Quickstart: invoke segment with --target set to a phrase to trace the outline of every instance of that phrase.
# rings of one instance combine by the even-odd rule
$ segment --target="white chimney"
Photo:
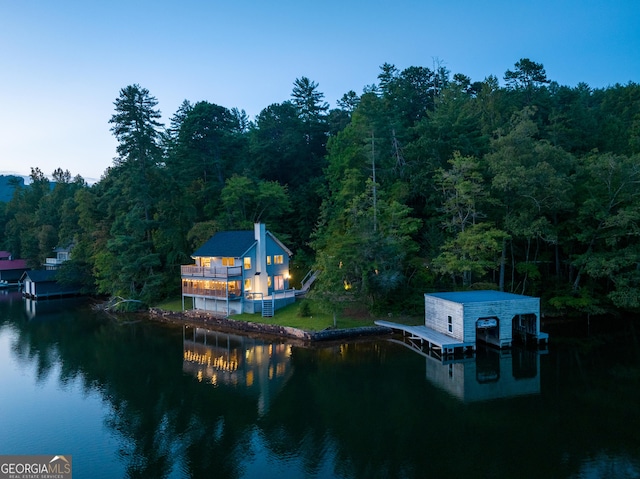
[[[266,241],[266,228],[264,223],[254,223],[254,237],[257,243],[256,248],[256,272],[254,284],[254,291],[262,293],[266,296],[268,293],[268,279],[266,259],[267,254]]]

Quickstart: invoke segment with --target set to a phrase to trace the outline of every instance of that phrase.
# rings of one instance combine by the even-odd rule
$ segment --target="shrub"
[[[311,316],[311,309],[310,305],[308,301],[302,301],[299,307],[297,314],[298,317],[307,317]]]

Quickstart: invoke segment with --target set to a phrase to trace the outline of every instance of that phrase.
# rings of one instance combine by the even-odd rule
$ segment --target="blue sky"
[[[46,175],[59,167],[89,179],[99,179],[115,156],[116,143],[108,128],[119,89],[137,82],[158,99],[165,124],[183,100],[212,102],[226,107],[244,109],[252,118],[268,105],[289,99],[294,80],[304,75],[317,82],[331,106],[349,89],[361,94],[363,86],[376,83],[380,65],[388,61],[400,69],[412,66],[433,67],[436,60],[453,73],[464,73],[476,81],[493,74],[502,80],[504,72],[524,57],[543,64],[550,79],[571,87],[582,81],[595,88],[640,81],[640,0],[492,0],[421,0],[326,0],[322,2],[236,0],[232,1],[204,0],[156,1],[116,0],[93,2],[74,0],[0,0],[0,172],[29,173],[31,167],[39,167]]]

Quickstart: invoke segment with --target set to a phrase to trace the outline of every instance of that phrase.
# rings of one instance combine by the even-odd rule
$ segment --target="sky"
[[[117,144],[108,124],[121,88],[138,83],[157,99],[165,126],[183,101],[206,101],[230,108],[244,109],[252,119],[269,105],[289,100],[295,79],[305,76],[318,83],[318,88],[332,108],[349,89],[360,94],[365,86],[376,83],[381,64],[391,63],[401,70],[410,66],[444,66],[452,73],[463,73],[478,82],[493,74],[502,82],[503,74],[523,57],[544,65],[548,79],[571,87],[583,82],[596,89],[640,80],[640,0],[351,0],[312,2],[285,0],[173,0],[111,0],[105,3],[82,0],[0,0],[0,174],[9,172],[27,175],[34,166],[49,175],[59,167],[92,182],[100,179],[115,157]]]

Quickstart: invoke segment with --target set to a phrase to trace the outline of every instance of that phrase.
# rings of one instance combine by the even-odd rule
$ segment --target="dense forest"
[[[216,231],[247,228],[261,220],[295,252],[292,270],[294,286],[311,268],[322,271],[312,293],[332,308],[355,303],[374,311],[421,312],[424,291],[487,288],[540,296],[548,314],[600,314],[615,311],[638,312],[640,306],[640,85],[633,83],[596,89],[582,83],[569,88],[547,78],[543,65],[524,58],[503,74],[502,82],[494,76],[475,82],[464,74],[413,66],[401,71],[391,64],[382,65],[376,82],[359,94],[349,90],[332,110],[315,82],[304,76],[295,80],[290,98],[266,107],[252,120],[243,111],[202,101],[185,101],[164,126],[155,96],[138,84],[120,90],[109,126],[118,143],[116,160],[93,186],[61,169],[53,172],[54,186],[41,170],[33,167],[29,186],[17,185],[13,198],[0,204],[0,246],[38,267],[56,246],[74,245],[72,258],[59,272],[60,281],[82,282],[87,292],[140,299],[149,304],[180,294],[179,265],[192,263],[190,254]]]

